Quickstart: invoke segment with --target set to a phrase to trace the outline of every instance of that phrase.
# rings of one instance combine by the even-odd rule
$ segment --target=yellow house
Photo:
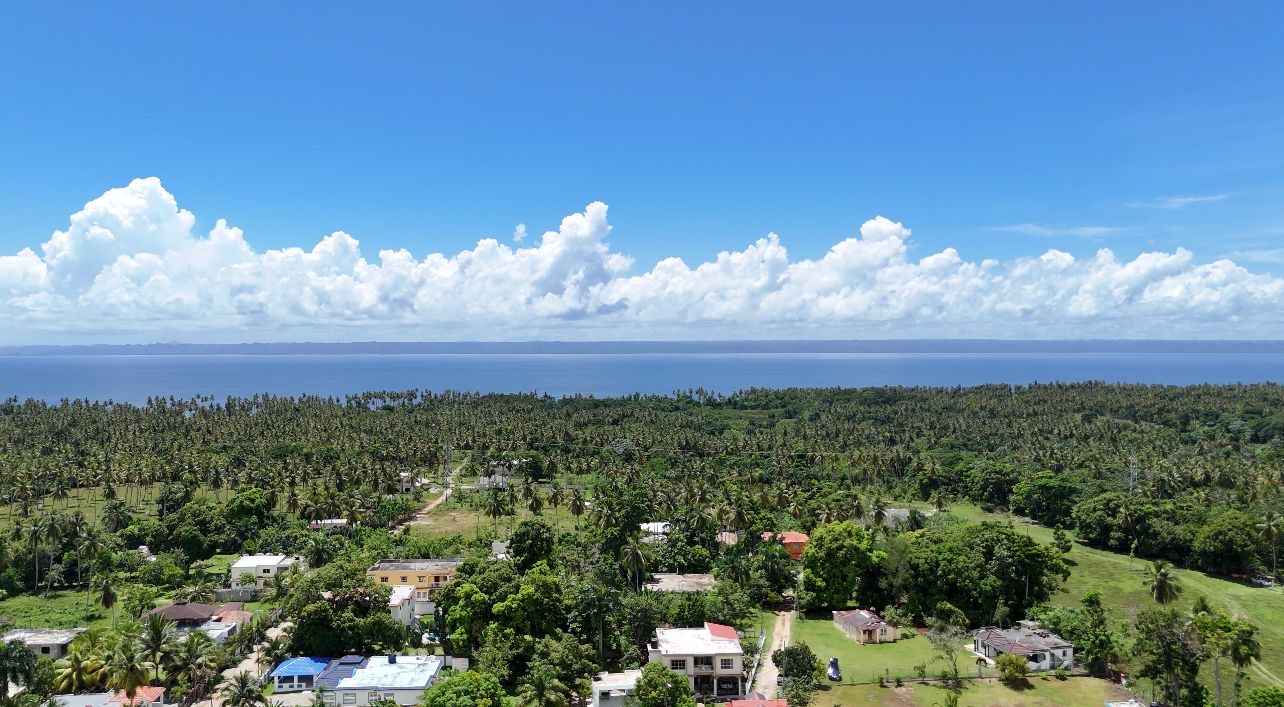
[[[445,559],[381,559],[367,570],[367,575],[377,583],[390,586],[401,585],[415,586],[416,615],[421,615],[435,611],[434,597],[436,593],[454,578],[457,568],[464,560],[456,558]]]

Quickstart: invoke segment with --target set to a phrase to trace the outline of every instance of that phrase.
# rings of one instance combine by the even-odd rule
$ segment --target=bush
[[[1063,681],[1068,679],[1068,675],[1067,671],[1063,668],[1057,668],[1054,672],[1054,677],[1058,680]]]
[[[1028,674],[1029,668],[1027,660],[1022,656],[1009,653],[1005,653],[997,657],[995,661],[998,670],[1003,681],[1008,683],[1015,682],[1024,678]]]

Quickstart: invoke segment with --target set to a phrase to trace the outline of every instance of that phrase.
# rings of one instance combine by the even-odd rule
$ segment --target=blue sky
[[[32,3],[0,6],[0,140],[0,256],[40,246],[90,200],[141,177],[157,177],[204,237],[220,218],[241,229],[254,251],[312,245],[336,230],[353,235],[368,260],[385,248],[407,248],[415,257],[471,249],[486,235],[508,243],[518,222],[536,236],[597,200],[610,205],[610,248],[632,259],[616,276],[643,274],[671,255],[692,266],[776,232],[791,259],[817,258],[879,214],[910,229],[904,257],[912,261],[953,247],[965,263],[1037,257],[1051,248],[1084,261],[1106,246],[1124,263],[1147,251],[1191,251],[1188,268],[1226,258],[1257,275],[1284,273],[1284,46],[1278,40],[1284,6],[1260,2],[1227,8],[1185,3],[1001,3],[909,5],[837,3],[785,9],[779,3],[388,3],[372,9],[349,3],[141,3],[131,5]],[[53,336],[33,319],[29,339]],[[1031,325],[1033,335],[1075,334]]]

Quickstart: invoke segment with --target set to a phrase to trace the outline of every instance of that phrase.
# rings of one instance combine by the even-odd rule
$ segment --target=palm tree
[[[76,641],[72,645],[67,655],[55,663],[55,689],[61,693],[78,693],[97,686],[99,681],[99,672],[103,666],[102,658]]]
[[[871,518],[876,529],[880,529],[886,520],[888,507],[885,501],[880,497],[876,497],[872,503],[870,508]]]
[[[537,488],[531,487],[533,490],[527,501],[527,510],[534,516],[538,516],[542,513],[544,502],[542,497]]]
[[[578,521],[583,514],[587,511],[587,504],[581,488],[573,488],[571,494],[568,509],[574,518]]]
[[[545,666],[538,666],[523,680],[517,691],[518,703],[519,707],[568,707],[570,698],[570,689],[556,677],[551,669]]]
[[[178,634],[174,622],[159,614],[151,614],[146,617],[143,626],[143,630],[138,640],[139,647],[144,656],[153,667],[155,680],[160,680],[162,670],[169,666],[171,653]]]
[[[0,645],[0,702],[8,703],[8,690],[10,684],[27,685],[33,677],[37,662],[36,655],[21,641],[16,639]]]
[[[186,634],[184,638],[174,645],[170,656],[171,674],[172,682],[184,684],[188,687],[193,699],[200,699],[204,690],[208,688],[209,673],[213,673],[216,666],[213,655],[213,642],[204,631],[191,631]]]
[[[191,584],[186,585],[175,591],[174,599],[182,599],[194,603],[212,603],[215,599],[215,593],[213,588],[208,581],[198,581]]]
[[[949,497],[943,490],[938,488],[933,493],[930,500],[933,507],[937,512],[943,512],[949,503]]]
[[[1284,518],[1275,508],[1270,508],[1264,513],[1263,522],[1256,524],[1262,532],[1262,538],[1270,545],[1272,561],[1272,576],[1278,577],[1277,564],[1277,554],[1281,530],[1284,529]]]
[[[1166,560],[1155,560],[1147,572],[1147,576],[1144,583],[1153,599],[1161,605],[1167,605],[1176,600],[1182,592],[1182,588],[1174,566]]]
[[[268,702],[263,693],[264,682],[262,678],[247,672],[243,671],[235,674],[224,693],[224,706],[229,707],[268,707]]]
[[[126,636],[120,636],[107,657],[103,671],[106,676],[105,687],[123,692],[131,704],[136,695],[138,688],[149,685],[149,676],[154,672],[154,667],[143,654],[137,642]]]
[[[621,566],[628,574],[632,578],[636,579],[636,585],[640,591],[641,582],[647,566],[647,553],[645,544],[641,542],[637,536],[630,538],[621,550]]]
[[[114,581],[111,575],[107,574],[97,578],[94,590],[98,598],[99,605],[112,612],[112,625],[115,626],[116,618],[115,608],[117,601],[117,594]]]

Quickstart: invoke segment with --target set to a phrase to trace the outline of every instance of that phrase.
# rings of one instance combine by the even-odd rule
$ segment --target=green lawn
[[[84,592],[72,591],[56,591],[43,598],[40,594],[15,596],[0,601],[0,618],[12,621],[6,628],[65,628],[109,626],[111,622],[110,612],[104,610],[96,604],[87,604]]]
[[[1183,569],[1178,572],[1184,591],[1176,607],[1186,609],[1200,595],[1213,604],[1244,616],[1258,626],[1262,660],[1250,667],[1248,686],[1273,685],[1284,688],[1284,593],[1280,588],[1264,589]],[[1089,591],[1099,591],[1119,622],[1126,625],[1135,612],[1155,605],[1143,585],[1147,561],[1078,545],[1066,557],[1073,563],[1065,591],[1055,596],[1052,603],[1060,605],[1077,605],[1080,598]],[[970,505],[958,504],[950,509],[963,517],[976,520],[1001,518]],[[1018,523],[1018,527],[1040,542],[1049,542],[1053,532],[1048,528]],[[1212,665],[1209,661],[1202,677],[1208,684],[1212,683]]]
[[[1090,678],[1072,678],[1062,681],[1049,677],[1033,677],[1020,689],[1013,689],[994,679],[966,681],[959,704],[969,707],[1062,707],[1067,705],[1084,706],[1102,705],[1106,700],[1127,699],[1131,695],[1117,686],[1102,680]],[[904,707],[915,706],[928,707],[945,703],[946,689],[937,686],[906,683],[903,688],[881,687],[877,685],[839,686],[820,693],[812,704],[819,706],[835,705],[841,707],[872,706],[879,705]]]
[[[830,618],[819,614],[809,618],[798,616],[794,621],[791,632],[791,640],[805,642],[823,663],[827,663],[829,658],[838,657],[844,684],[877,682],[880,676],[893,680],[898,676],[907,681],[917,678],[916,665],[926,663],[929,676],[937,674],[944,665],[935,659],[933,648],[925,635],[918,634],[912,629],[906,629],[900,641],[878,644],[861,644],[850,638],[833,624]],[[959,661],[961,672],[965,675],[975,675],[977,669],[971,654],[961,653]],[[994,674],[991,669],[986,668],[986,675]]]
[[[72,488],[67,499],[61,500],[46,498],[33,505],[31,511],[31,516],[40,516],[55,510],[61,513],[70,514],[79,511],[84,514],[91,524],[101,523],[101,510],[105,505],[101,488]],[[163,486],[159,484],[148,486],[118,486],[116,490],[119,498],[126,501],[131,513],[137,516],[155,517],[157,513],[155,501]],[[0,527],[8,526],[19,516],[17,504],[0,504]]]

